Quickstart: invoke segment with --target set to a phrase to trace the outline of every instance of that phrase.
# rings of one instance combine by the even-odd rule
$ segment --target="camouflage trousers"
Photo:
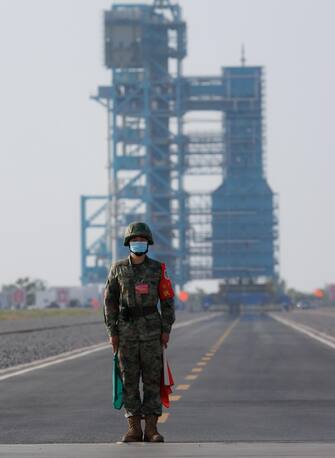
[[[123,395],[126,417],[137,415],[156,415],[160,416],[162,413],[162,406],[160,398],[160,385],[162,366],[162,348],[160,339],[156,339],[147,341],[133,340],[126,340],[120,339],[119,350],[119,361],[123,385]],[[141,400],[140,387],[140,379],[142,379],[143,387],[143,400]]]

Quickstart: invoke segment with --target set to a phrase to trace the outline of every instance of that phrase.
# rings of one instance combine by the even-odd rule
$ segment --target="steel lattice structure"
[[[105,63],[112,73],[111,85],[100,86],[94,99],[106,108],[108,119],[108,194],[104,196],[81,196],[82,225],[82,283],[104,282],[110,262],[127,253],[122,247],[122,236],[126,225],[135,220],[143,220],[149,223],[155,235],[153,256],[167,262],[176,283],[181,287],[189,280],[207,278],[242,279],[273,278],[277,275],[277,242],[274,196],[266,182],[263,163],[263,112],[262,67],[246,67],[243,56],[241,67],[224,67],[220,76],[183,77],[181,64],[186,56],[186,25],[182,18],[180,7],[167,0],[157,1],[150,5],[113,5],[111,10],[105,12]],[[194,112],[212,112],[219,115],[220,123],[216,131],[188,131],[184,128],[186,116]],[[224,182],[213,193],[196,191],[186,192],[183,179],[194,176],[200,179],[219,175]]]

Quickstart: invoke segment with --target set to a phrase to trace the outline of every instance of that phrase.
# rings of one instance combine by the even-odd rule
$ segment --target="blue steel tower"
[[[105,65],[112,73],[111,86],[99,87],[96,100],[106,106],[108,117],[108,195],[102,211],[106,213],[106,231],[101,234],[100,242],[93,244],[93,248],[102,251],[105,265],[125,254],[122,239],[125,227],[132,221],[143,220],[149,224],[154,234],[155,242],[152,250],[154,257],[165,261],[173,273],[178,274],[179,281],[183,281],[182,261],[185,257],[184,196],[182,189],[182,166],[180,153],[182,146],[181,63],[186,54],[186,26],[182,20],[180,8],[166,0],[156,0],[153,5],[133,5],[115,4],[104,16]],[[89,269],[87,263],[90,251],[84,241],[82,262],[83,282],[102,280],[106,273],[95,264]],[[88,215],[86,198],[82,201],[83,239],[93,223]],[[98,259],[99,253],[93,251],[92,256]]]
[[[226,104],[223,119],[223,129],[225,149],[225,167],[223,183],[212,195],[213,226],[213,278],[225,278],[228,282],[243,281],[254,283],[275,277],[277,262],[275,256],[276,230],[275,207],[274,195],[266,180],[263,162],[263,151],[264,135],[263,131],[262,68],[258,67],[228,67],[223,69],[223,85]]]
[[[152,227],[155,238],[152,255],[167,262],[175,282],[181,287],[190,280],[211,278],[223,280],[226,285],[264,284],[277,279],[277,226],[275,197],[266,180],[264,164],[263,68],[245,66],[244,55],[240,67],[224,67],[217,76],[200,76],[186,77],[182,75],[182,62],[186,55],[186,25],[182,18],[179,6],[170,4],[170,0],[155,0],[152,5],[142,4],[115,4],[104,16],[105,65],[111,72],[111,83],[107,86],[100,86],[94,99],[106,108],[108,123],[108,191],[106,196],[81,196],[82,231],[82,283],[104,282],[110,262],[127,253],[123,247],[122,238],[125,227],[134,220],[144,220]],[[216,130],[184,130],[185,115],[212,112],[219,122]],[[214,191],[185,191],[184,179],[192,177],[198,185],[200,180],[213,181],[214,177],[219,178],[221,183]]]

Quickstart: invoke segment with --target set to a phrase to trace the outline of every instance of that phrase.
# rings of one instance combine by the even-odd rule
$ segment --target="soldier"
[[[162,414],[162,406],[160,398],[160,385],[162,366],[162,346],[167,346],[172,325],[175,320],[173,290],[165,269],[165,264],[150,258],[146,255],[149,246],[154,244],[151,230],[144,222],[133,222],[125,230],[124,245],[129,247],[130,253],[128,257],[113,263],[106,284],[104,306],[104,317],[113,351],[118,353],[119,361],[123,383],[123,394],[125,411],[128,422],[128,432],[122,437],[122,442],[137,442],[143,440],[149,442],[164,442],[164,438],[157,430],[158,417]],[[140,395],[139,387],[140,375],[143,383],[143,401]],[[144,437],[141,425],[141,418],[145,419]],[[156,309],[159,298],[161,313]]]

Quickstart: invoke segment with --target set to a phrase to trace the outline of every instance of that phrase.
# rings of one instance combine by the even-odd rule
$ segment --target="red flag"
[[[161,265],[161,271],[162,273],[160,282],[158,288],[159,296],[160,300],[165,300],[170,299],[174,297],[174,293],[171,281],[167,274],[166,270],[166,266],[163,262]]]
[[[161,377],[160,394],[162,404],[167,408],[171,407],[170,406],[169,396],[173,391],[174,382],[173,378],[172,373],[169,366],[165,351],[163,348],[163,364]]]

